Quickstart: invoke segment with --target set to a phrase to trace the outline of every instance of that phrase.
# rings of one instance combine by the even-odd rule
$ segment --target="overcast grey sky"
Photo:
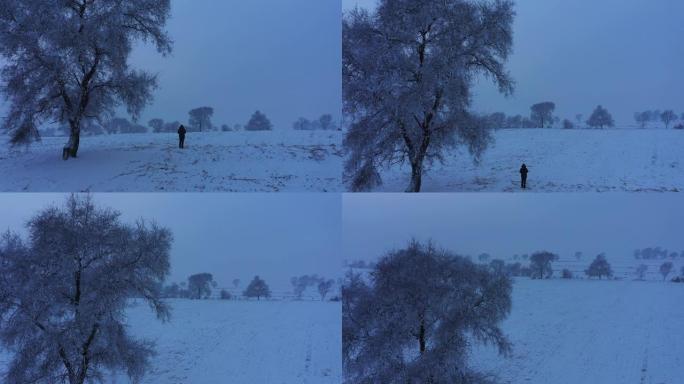
[[[674,194],[583,194],[490,194],[484,193],[462,194],[345,194],[343,198],[343,260],[374,260],[389,250],[403,248],[412,237],[425,241],[432,239],[440,246],[464,255],[488,253],[494,257],[507,258],[517,254],[531,253],[540,250],[547,250],[560,254],[561,258],[572,257],[577,250],[592,256],[605,251],[610,261],[632,259],[634,249],[658,246],[678,252],[684,251],[684,239],[681,234],[684,220],[684,198]]]
[[[187,111],[195,107],[207,105],[215,108],[214,123],[244,124],[257,108],[268,115],[278,129],[290,129],[293,122],[299,117],[315,118],[324,113],[331,113],[338,119],[341,112],[341,49],[340,0],[291,0],[285,1],[263,0],[205,0],[198,2],[186,0],[172,0],[172,18],[167,27],[175,44],[172,56],[164,59],[151,48],[137,50],[133,55],[132,64],[159,74],[160,88],[156,93],[154,105],[147,109],[144,121],[158,116],[168,120],[187,121]]]
[[[189,274],[210,271],[221,286],[229,287],[234,278],[241,278],[243,287],[257,274],[264,278],[274,290],[289,290],[291,276],[315,273],[334,279],[341,275],[341,218],[341,202],[339,194],[182,194],[137,194],[94,194],[95,201],[101,205],[120,210],[123,221],[133,223],[137,218],[153,219],[173,232],[174,241],[171,253],[172,273],[169,281],[184,282]],[[25,234],[23,225],[35,212],[52,204],[63,204],[68,194],[9,194],[5,193],[0,200],[0,229],[4,231],[9,228]]]
[[[633,112],[648,109],[673,109],[679,114],[684,113],[684,73],[681,69],[684,58],[684,24],[684,1],[678,0],[516,0],[517,14],[514,27],[514,52],[507,66],[517,82],[515,94],[509,98],[502,97],[489,80],[482,80],[475,89],[474,107],[483,112],[501,111],[511,114],[529,115],[529,106],[540,101],[554,101],[557,106],[557,116],[574,120],[576,114],[583,113],[585,121],[596,105],[601,104],[612,112],[617,124],[633,124]],[[373,7],[375,0],[343,0],[343,10],[351,9],[357,4],[362,7]]]

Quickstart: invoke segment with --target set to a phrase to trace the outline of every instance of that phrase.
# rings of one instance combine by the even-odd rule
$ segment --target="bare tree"
[[[322,279],[318,284],[317,288],[322,300],[325,300],[325,298],[330,291],[334,285],[334,280],[330,279],[326,280]]]
[[[531,106],[531,110],[530,119],[540,128],[545,128],[547,124],[551,124],[553,121],[553,113],[555,109],[555,103],[551,102],[541,102]]]
[[[648,269],[648,266],[644,264],[640,264],[636,269],[635,273],[638,279],[640,280],[644,280],[646,273]]]
[[[334,127],[332,115],[328,114],[324,114],[319,117],[318,121],[319,125],[322,130],[329,130],[334,129]]]
[[[8,367],[6,379],[8,383],[60,383],[81,384],[101,381],[112,370],[121,370],[136,382],[144,375],[153,352],[152,343],[134,339],[129,333],[124,314],[129,299],[135,297],[146,301],[161,321],[169,319],[169,308],[161,299],[161,286],[170,269],[169,257],[172,235],[167,229],[140,221],[135,225],[121,224],[119,212],[95,207],[91,198],[72,195],[64,207],[47,208],[35,215],[27,224],[28,240],[24,241],[17,235],[7,232],[0,245],[0,341],[15,353]]]
[[[608,277],[612,277],[613,273],[611,267],[606,258],[604,253],[600,253],[602,254],[597,255],[590,265],[585,271],[586,276],[594,277],[598,276],[600,280],[604,276]]]
[[[247,131],[265,131],[272,130],[273,126],[269,119],[261,112],[257,110],[251,117],[249,121],[244,128]]]
[[[304,292],[309,286],[313,286],[325,280],[316,275],[304,275],[300,276],[291,278],[291,283],[293,287],[293,292],[297,299],[301,299]]]
[[[573,123],[573,122],[568,119],[564,119],[562,124],[564,129],[574,129],[575,127]]]
[[[157,133],[163,132],[164,130],[164,120],[159,118],[156,118],[149,120],[148,125],[152,130],[152,132]]]
[[[210,107],[199,107],[189,111],[189,126],[194,128],[201,132],[204,131],[210,131],[214,129],[211,119],[214,113],[214,109]]]
[[[380,0],[374,13],[358,8],[346,14],[343,21],[343,96],[345,113],[351,124],[344,141],[349,156],[345,164],[345,177],[353,191],[369,190],[383,182],[377,169],[408,162],[412,170],[407,192],[420,192],[423,172],[435,161],[441,161],[447,149],[462,145],[466,146],[476,162],[492,140],[483,120],[469,113],[471,85],[476,74],[487,75],[495,81],[502,93],[512,94],[513,82],[504,65],[512,49],[513,2],[506,0],[493,2],[478,0]]]
[[[558,255],[550,252],[543,251],[533,253],[530,257],[530,268],[532,269],[533,273],[532,277],[540,279],[548,278],[552,276],[553,272],[551,265],[552,262],[558,260]]]
[[[647,123],[651,120],[650,114],[649,110],[644,112],[638,112],[634,113],[634,117],[635,121],[639,124],[640,128],[645,128]]]
[[[271,293],[270,289],[264,280],[259,277],[260,276],[255,276],[243,293],[243,296],[250,298],[256,297],[259,301],[261,297],[267,298],[271,297]]]
[[[188,289],[190,292],[192,299],[197,299],[210,298],[212,291],[212,287],[216,287],[216,283],[214,282],[212,274],[208,273],[198,273],[200,274],[195,274],[188,277]]]
[[[677,120],[677,116],[673,110],[666,110],[661,113],[660,117],[661,121],[665,124],[665,128],[667,129],[671,123]]]
[[[156,86],[156,76],[129,68],[128,59],[135,41],[144,40],[153,42],[163,56],[171,52],[171,42],[164,28],[170,13],[170,0],[94,1],[90,0],[44,1],[1,0],[0,7],[0,54],[7,62],[2,71],[2,79],[6,86],[2,88],[9,102],[9,110],[3,125],[11,134],[12,144],[27,143],[38,138],[38,126],[46,122],[69,123],[69,139],[62,154],[65,159],[77,156],[82,126],[86,121],[112,115],[118,105],[123,104],[135,120],[152,97],[152,91]]]
[[[594,128],[598,128],[602,129],[605,127],[614,127],[614,121],[611,114],[606,109],[599,105],[592,113],[590,117],[587,121],[587,125]]]
[[[667,277],[672,271],[674,266],[673,263],[668,261],[669,262],[665,262],[660,266],[659,270],[663,277],[664,281]]]

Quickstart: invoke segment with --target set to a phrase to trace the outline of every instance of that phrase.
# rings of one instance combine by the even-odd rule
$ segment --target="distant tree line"
[[[679,253],[674,251],[670,251],[662,248],[658,246],[659,247],[649,247],[641,249],[636,249],[633,254],[635,259],[653,260],[660,259],[668,259],[666,258],[675,259],[680,258],[684,259],[684,250]]]
[[[484,253],[477,256],[479,263],[487,266],[493,273],[502,273],[510,277],[528,277],[534,279],[548,279],[553,277],[554,271],[552,267],[552,263],[559,260],[559,255],[546,251],[540,251],[532,254],[514,255],[513,262],[507,262],[501,259],[491,259],[490,254]],[[614,273],[605,253],[599,253],[583,272],[588,278],[613,278]],[[653,260],[681,257],[676,252],[669,252],[659,247],[635,250],[635,259]],[[665,281],[675,271],[674,262],[665,260],[657,269]],[[649,268],[647,264],[640,264],[634,271],[634,275],[637,280],[644,280]],[[560,278],[569,279],[578,277],[570,270],[565,268],[560,271]],[[684,282],[684,266],[682,266],[679,275],[674,277],[671,281]],[[582,252],[576,252],[575,257],[579,262],[583,256]],[[519,260],[529,261],[527,265],[522,264]],[[684,251],[681,255],[684,259]]]
[[[185,282],[174,283],[164,286],[161,290],[163,298],[178,298],[196,300],[205,300],[215,297],[215,292],[220,300],[230,300],[236,298],[234,294],[224,288],[216,292],[218,285],[211,273],[197,273],[189,276]],[[304,275],[292,278],[293,292],[296,299],[301,299],[304,292],[308,287],[314,287],[317,291],[322,301],[324,301],[332,291],[336,282],[332,279],[328,279],[315,275]],[[267,282],[257,275],[250,282],[240,295],[245,298],[256,298],[258,301],[262,298],[272,298],[272,292]],[[232,279],[233,291],[238,291],[240,284],[240,279]],[[339,300],[339,297],[335,296],[330,300]]]
[[[298,300],[302,298],[303,293],[310,287],[315,287],[322,300],[325,300],[326,296],[330,293],[336,282],[332,279],[328,279],[315,275],[304,275],[291,278],[291,283],[293,287],[293,292]]]
[[[590,128],[601,129],[614,126],[614,119],[607,109],[600,105],[594,109],[587,120],[583,122],[583,115],[579,114],[575,115],[574,121],[566,118],[562,120],[554,114],[556,107],[554,102],[547,101],[534,104],[530,108],[530,116],[516,115],[509,116],[502,112],[497,112],[484,116],[487,126],[491,128],[504,128],[509,129],[514,128],[551,128],[560,126],[565,129],[571,129],[583,127],[583,125]]]
[[[237,131],[268,131],[273,130],[273,125],[269,118],[262,112],[257,110],[244,125],[238,124],[230,125],[226,124],[216,125],[212,120],[215,111],[212,107],[205,106],[192,109],[188,113],[188,123],[177,121],[166,121],[161,118],[154,118],[149,120],[145,126],[123,117],[115,117],[99,122],[95,120],[86,120],[81,123],[81,134],[85,136],[93,136],[109,134],[164,133],[176,133],[181,124],[185,126],[188,132],[213,132],[220,131],[224,132]],[[303,118],[298,119],[293,125],[294,130],[335,130],[339,129],[330,114],[325,114],[315,120],[310,120]],[[68,124],[62,124],[56,127],[42,127],[41,132],[43,136],[65,136],[69,135],[71,128]]]
[[[679,115],[672,110],[645,110],[647,111],[637,112],[634,113],[634,119],[641,129],[646,128],[650,123],[654,124],[663,123],[666,129],[672,126],[676,129],[684,129],[684,111]],[[676,124],[678,120],[681,123]]]
[[[189,276],[186,282],[174,283],[163,287],[162,294],[164,298],[178,298],[198,300],[205,300],[211,298],[213,294],[213,290],[217,288],[218,284],[210,273],[197,273]],[[247,287],[242,293],[242,296],[246,298],[257,298],[258,300],[271,297],[271,291],[267,283],[257,275],[253,279]],[[233,294],[223,288],[219,292],[219,298],[223,300],[229,300],[233,298]],[[239,288],[240,280],[235,278],[232,282],[235,289]]]
[[[337,130],[340,128],[334,123],[332,115],[328,114],[324,114],[317,119],[309,120],[301,116],[297,121],[293,123],[293,130]]]

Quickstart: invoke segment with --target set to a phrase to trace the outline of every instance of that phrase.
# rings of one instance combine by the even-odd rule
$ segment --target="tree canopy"
[[[471,97],[470,90],[476,75],[482,74],[492,78],[504,94],[512,94],[513,82],[504,65],[512,50],[513,1],[504,0],[495,2],[475,0],[380,0],[374,12],[358,8],[346,14],[343,21],[343,98],[345,113],[352,123],[344,141],[348,156],[345,166],[345,177],[354,191],[369,190],[383,182],[378,169],[408,162],[412,170],[407,192],[420,192],[423,170],[435,161],[441,161],[447,149],[464,145],[477,161],[492,139],[484,121],[469,112]]]
[[[6,372],[8,383],[60,383],[81,384],[100,380],[112,371],[122,371],[135,381],[145,373],[153,352],[152,343],[134,338],[126,327],[124,313],[129,299],[135,297],[147,302],[160,320],[168,320],[169,308],[161,299],[161,287],[170,270],[169,255],[172,239],[170,230],[142,221],[130,226],[121,222],[119,212],[96,207],[91,198],[72,195],[63,207],[50,207],[39,212],[27,223],[28,237],[24,241],[19,235],[7,232],[0,242],[0,342],[15,352]]]
[[[87,0],[62,1],[40,0],[0,0],[0,55],[6,63],[0,74],[5,85],[2,89],[9,102],[9,110],[3,125],[11,134],[12,144],[27,143],[39,137],[38,127],[45,122],[67,123],[70,133],[64,157],[77,155],[82,125],[89,120],[95,120],[112,115],[121,103],[135,120],[150,101],[157,82],[155,75],[130,68],[128,59],[136,41],[141,40],[153,43],[159,52],[165,55],[171,52],[171,41],[164,28],[170,13],[170,0],[91,1]]]

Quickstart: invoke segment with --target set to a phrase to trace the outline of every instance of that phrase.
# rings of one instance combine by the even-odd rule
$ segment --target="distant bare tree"
[[[645,128],[647,123],[649,122],[651,118],[650,116],[650,112],[646,111],[647,112],[635,112],[634,117],[635,121],[639,124],[640,128]]]
[[[646,273],[648,269],[648,266],[644,264],[640,264],[636,269],[635,273],[638,279],[640,280],[644,280]]]
[[[326,280],[322,279],[318,284],[317,288],[322,300],[325,300],[325,298],[329,292],[330,292],[334,285],[334,280],[330,279]]]
[[[214,113],[214,109],[210,107],[199,107],[189,111],[189,126],[192,127],[201,132],[214,130],[214,127],[211,121],[211,119]]]
[[[599,277],[600,280],[603,276],[608,277],[612,277],[613,273],[611,267],[606,258],[604,253],[600,253],[602,254],[597,255],[595,259],[585,271],[585,275],[592,277]]]
[[[666,129],[670,127],[668,126],[673,122],[677,120],[677,116],[674,111],[670,110],[666,110],[661,113],[660,117],[661,121],[665,124]]]
[[[533,253],[530,257],[530,268],[532,269],[533,273],[532,277],[540,279],[549,278],[552,276],[553,272],[551,265],[552,262],[558,260],[558,255],[550,252],[544,251]]]
[[[152,130],[152,132],[157,133],[163,132],[164,130],[164,120],[159,118],[156,118],[149,120],[148,125]]]
[[[216,283],[214,282],[212,274],[208,273],[198,273],[200,274],[195,274],[188,277],[188,289],[190,292],[192,299],[205,299],[211,297],[212,287],[216,287]]]
[[[251,117],[247,124],[245,125],[244,129],[247,131],[267,131],[272,130],[273,126],[272,124],[265,114],[257,110]]]
[[[592,113],[590,117],[587,121],[587,125],[594,128],[598,128],[602,129],[605,127],[614,127],[614,121],[611,114],[608,111],[608,110],[599,105]]]
[[[668,261],[669,262],[665,262],[662,264],[661,265],[659,269],[660,273],[663,275],[663,279],[664,281],[667,277],[672,271],[674,266],[673,263]]]
[[[269,287],[264,280],[259,277],[260,276],[255,276],[243,293],[243,296],[250,298],[256,297],[259,301],[261,297],[267,298],[271,297],[271,292]]]
[[[574,128],[574,124],[568,119],[564,119],[563,122],[563,128],[566,129],[572,129]]]
[[[556,107],[555,103],[551,102],[542,102],[533,105],[530,107],[531,111],[530,119],[540,128],[545,128],[547,124],[550,125],[553,121],[553,113]]]

